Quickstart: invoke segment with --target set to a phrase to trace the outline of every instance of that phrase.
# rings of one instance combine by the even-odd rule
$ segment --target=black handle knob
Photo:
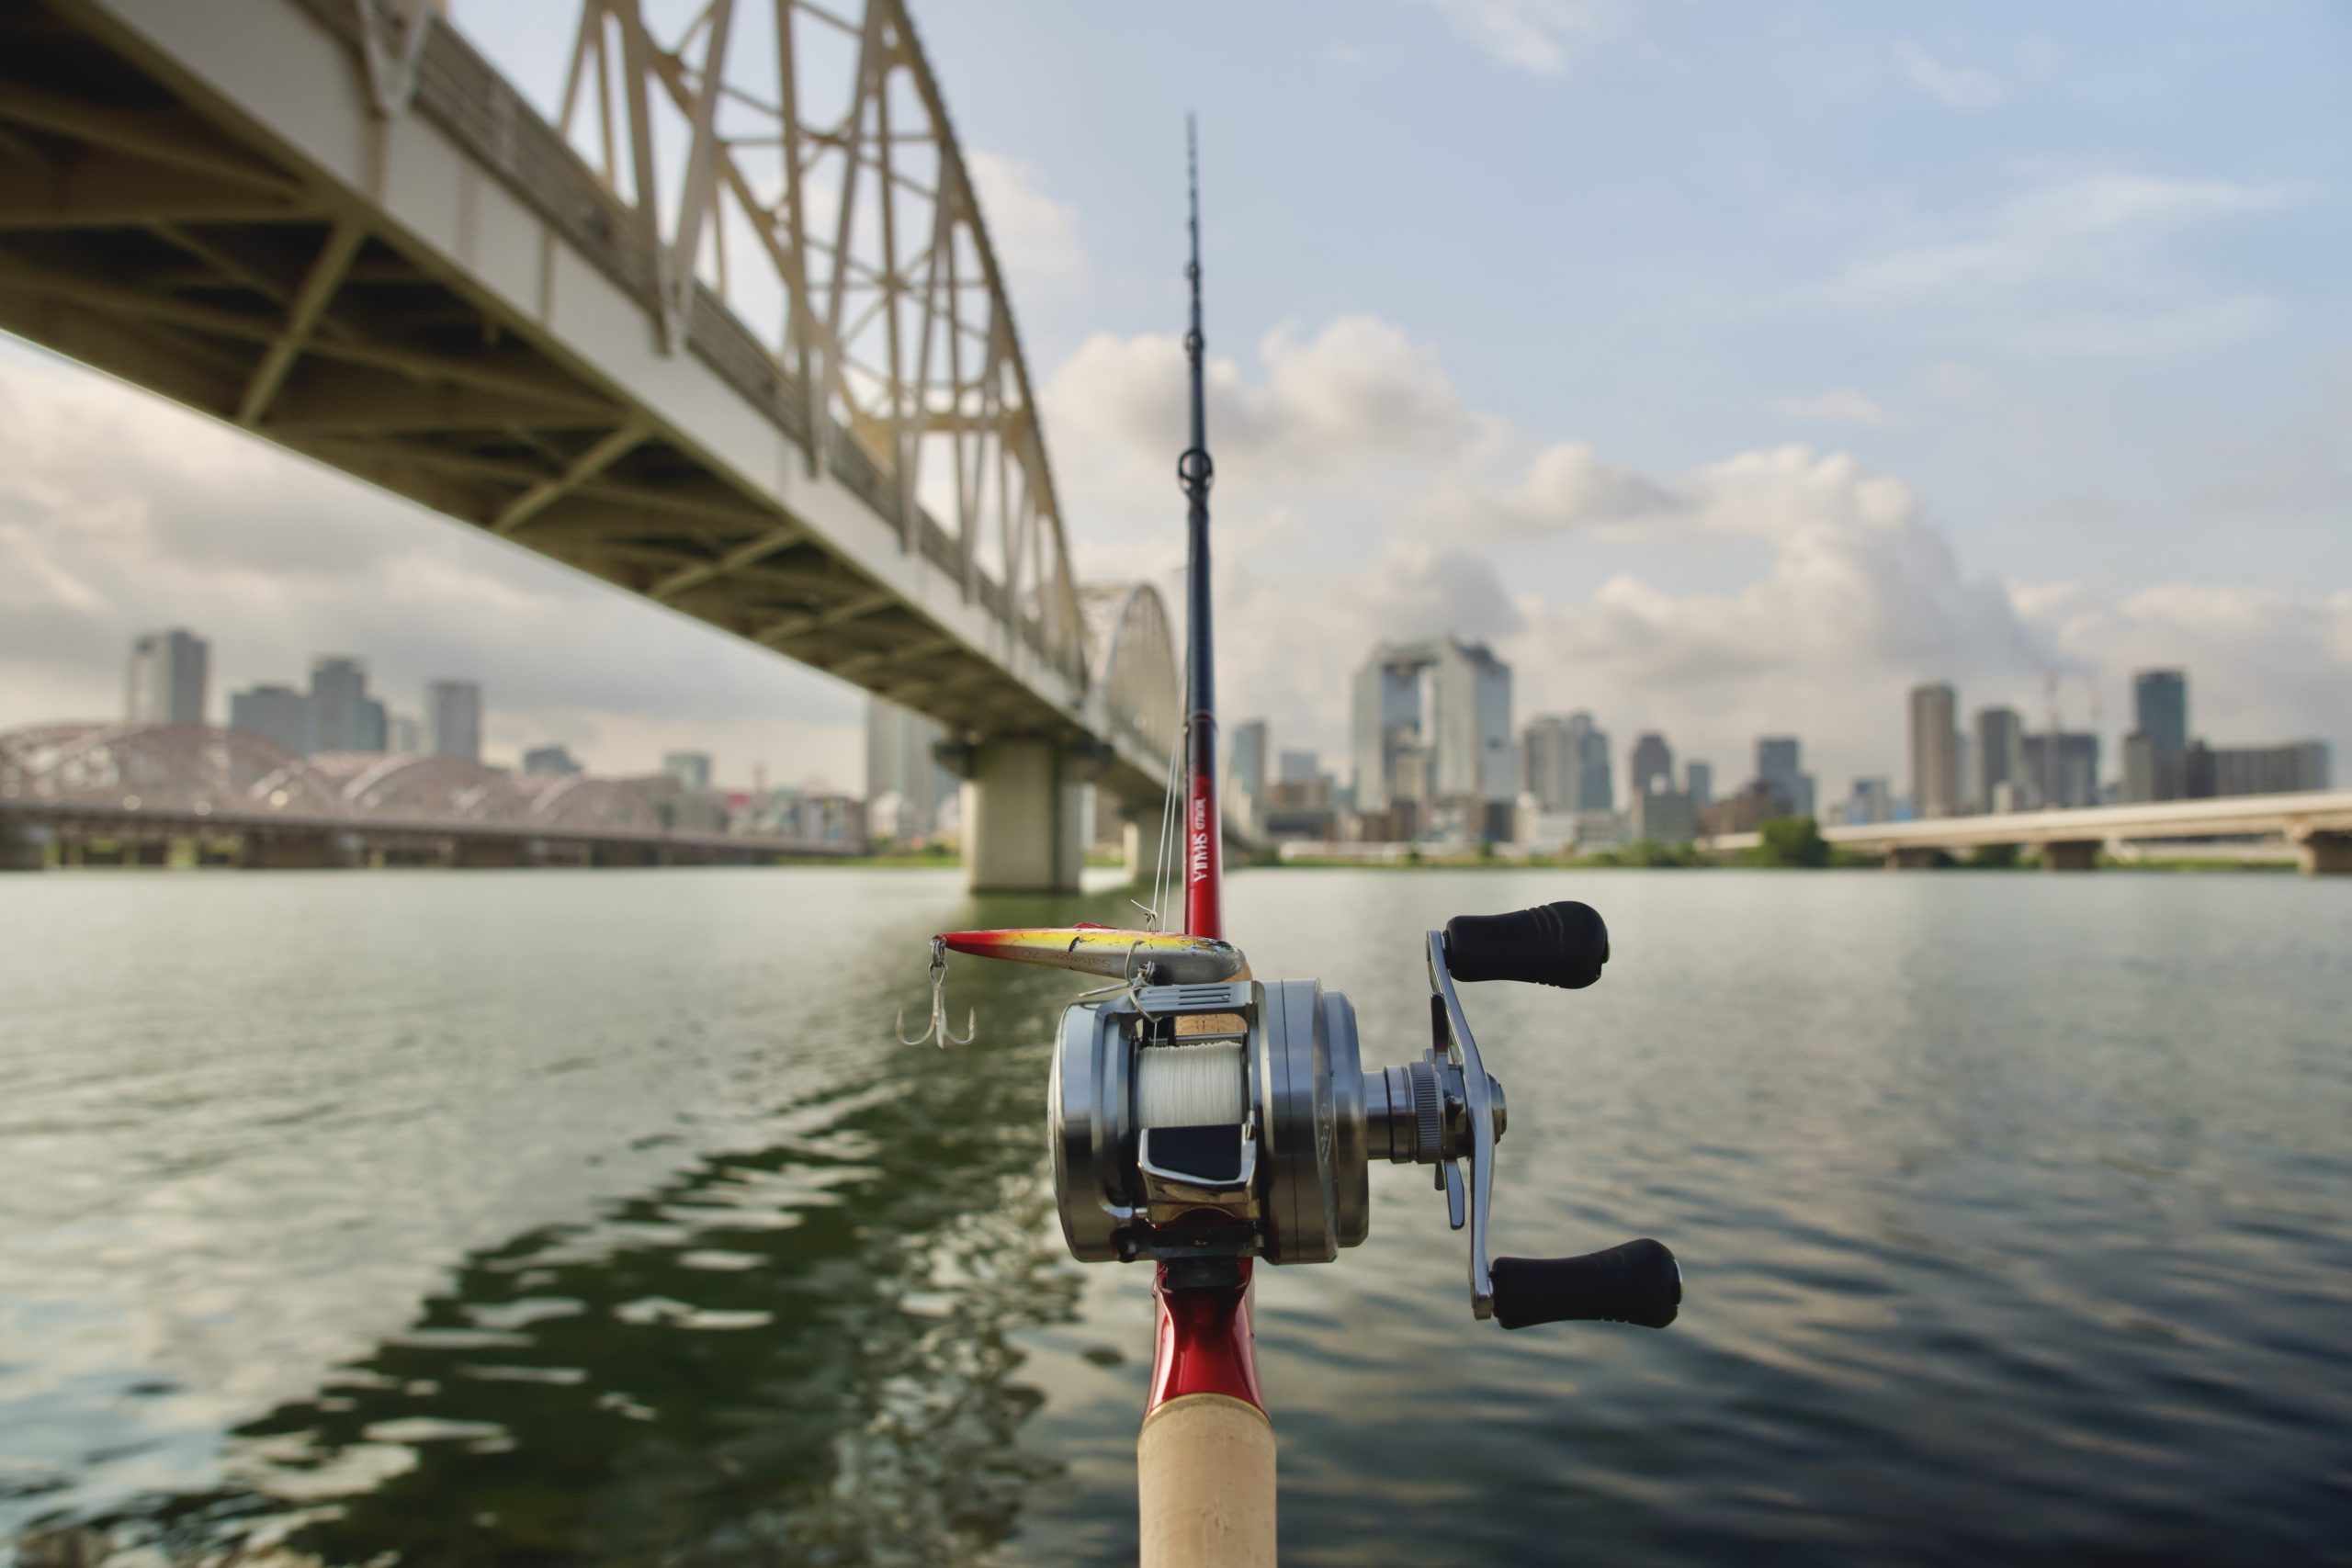
[[[1668,1248],[1654,1239],[1643,1238],[1586,1256],[1555,1259],[1496,1258],[1491,1269],[1496,1318],[1506,1330],[1556,1321],[1585,1320],[1612,1321],[1661,1329],[1675,1321],[1681,1298],[1679,1268]]]
[[[1586,903],[1563,901],[1501,915],[1454,917],[1443,928],[1447,968],[1457,981],[1511,980],[1579,989],[1597,981],[1609,956],[1608,932],[1600,914]]]

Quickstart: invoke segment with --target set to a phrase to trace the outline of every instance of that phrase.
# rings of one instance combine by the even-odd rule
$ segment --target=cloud
[[[424,682],[445,675],[481,678],[494,761],[544,739],[563,739],[600,772],[650,771],[663,750],[695,743],[714,752],[729,782],[743,782],[757,760],[780,782],[821,773],[852,787],[860,778],[861,698],[837,683],[537,557],[153,398],[23,348],[0,346],[0,727],[119,714],[121,668],[132,636],[164,626],[186,626],[212,642],[212,716],[225,717],[228,693],[259,679],[300,682],[314,654],[349,651],[368,660],[374,688],[397,712],[417,713]]]
[[[1499,490],[1461,485],[1440,494],[1424,511],[1431,518],[1468,516],[1496,533],[1536,535],[1632,524],[1689,511],[1689,500],[1634,471],[1607,463],[1584,443],[1566,442],[1548,446],[1536,456],[1519,482]]]
[[[1836,387],[1813,394],[1776,399],[1767,405],[1770,411],[1793,418],[1817,422],[1858,424],[1877,427],[1892,423],[1888,412],[1877,401],[1852,388]]]
[[[2016,197],[1969,232],[1894,247],[1856,259],[1812,294],[1815,301],[1890,310],[1927,303],[1982,303],[1988,295],[2048,286],[2145,287],[2153,280],[2148,247],[2167,232],[2207,221],[2275,209],[2290,198],[2284,187],[2214,179],[2109,173],[2049,182]]]
[[[1905,77],[1918,89],[1950,107],[1970,110],[1988,108],[2001,102],[2007,93],[1998,80],[1986,71],[1940,61],[1917,43],[1905,40],[1895,45],[1896,58]]]
[[[1271,503],[1286,491],[1302,489],[1377,495],[1393,492],[1399,475],[1456,470],[1487,455],[1506,433],[1500,422],[1468,409],[1434,352],[1375,316],[1350,315],[1332,320],[1310,335],[1287,323],[1263,335],[1249,372],[1232,357],[1211,355],[1205,375],[1211,446],[1219,464],[1218,496],[1244,506]],[[1181,340],[1170,333],[1089,338],[1047,380],[1041,397],[1053,443],[1057,484],[1072,514],[1085,514],[1088,525],[1074,542],[1106,571],[1135,575],[1111,559],[1125,560],[1140,533],[1156,529],[1173,490],[1173,462],[1188,439],[1187,376]]]
[[[1002,265],[1026,286],[1066,285],[1085,276],[1087,259],[1080,241],[1076,209],[1044,193],[1036,170],[1025,164],[984,151],[967,148],[962,155],[977,193],[991,245]]]
[[[1427,0],[1430,5],[1463,37],[1502,64],[1540,76],[1556,76],[1565,73],[1581,51],[1594,48],[1628,25],[1634,6],[1629,0]]]

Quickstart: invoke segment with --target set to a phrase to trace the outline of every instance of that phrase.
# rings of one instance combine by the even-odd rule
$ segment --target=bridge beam
[[[961,807],[967,886],[974,892],[1075,892],[1079,887],[1084,850],[1080,835],[1081,789],[1092,773],[1091,764],[1060,741],[1043,738],[1010,737],[978,741],[970,748]]]
[[[2049,871],[2087,872],[2096,868],[2100,841],[2095,840],[2061,840],[2044,843],[2041,851],[2041,863],[2043,869]]]
[[[2303,836],[2297,842],[2299,869],[2304,875],[2352,875],[2352,832],[2312,832]]]

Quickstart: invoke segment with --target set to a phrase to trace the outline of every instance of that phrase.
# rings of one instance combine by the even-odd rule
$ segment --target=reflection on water
[[[1132,1562],[1132,1441],[1148,1353],[1142,1271],[1069,1264],[1050,1211],[1041,1126],[1049,1023],[1072,987],[1049,972],[956,965],[953,990],[979,1007],[983,1043],[946,1054],[888,1043],[891,1011],[922,1004],[922,937],[948,924],[1117,916],[1116,897],[970,906],[945,874],[708,873],[446,876],[65,876],[0,881],[0,1532],[56,1561],[143,1546],[174,1562],[270,1549],[332,1563],[908,1563]],[[1581,994],[1479,987],[1466,998],[1514,1109],[1497,1200],[1498,1250],[1543,1255],[1657,1233],[1685,1259],[1690,1300],[1674,1330],[1496,1330],[1468,1321],[1458,1237],[1418,1171],[1375,1171],[1373,1238],[1333,1267],[1261,1271],[1262,1370],[1282,1435],[1283,1554],[1291,1563],[1550,1561],[1568,1540],[1609,1562],[2325,1559],[2352,1537],[2352,889],[2272,878],[1791,875],[1280,873],[1238,878],[1232,913],[1261,973],[1320,974],[1357,999],[1368,1060],[1403,1060],[1423,1027],[1415,935],[1449,914],[1580,894],[1609,913],[1617,949],[1606,983]]]

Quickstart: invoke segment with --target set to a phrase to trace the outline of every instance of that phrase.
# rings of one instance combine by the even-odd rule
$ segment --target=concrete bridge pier
[[[984,739],[957,750],[964,777],[961,807],[967,885],[974,892],[1076,892],[1080,886],[1084,853],[1081,839],[1081,790],[1094,773],[1094,761],[1057,739],[1015,736]]]
[[[2299,869],[2304,875],[2352,875],[2352,832],[2309,832],[2297,840]]]
[[[43,830],[28,825],[0,821],[0,871],[38,871],[43,869],[47,860],[46,848],[50,836]]]
[[[1903,846],[1891,849],[1886,852],[1883,863],[1886,869],[1900,870],[1925,870],[1936,868],[1943,857],[1940,851],[1933,847],[1919,847]]]
[[[2041,846],[2041,856],[2042,869],[2048,871],[2072,871],[2087,872],[2096,868],[2100,843],[2096,840],[2067,840],[2049,842]]]

